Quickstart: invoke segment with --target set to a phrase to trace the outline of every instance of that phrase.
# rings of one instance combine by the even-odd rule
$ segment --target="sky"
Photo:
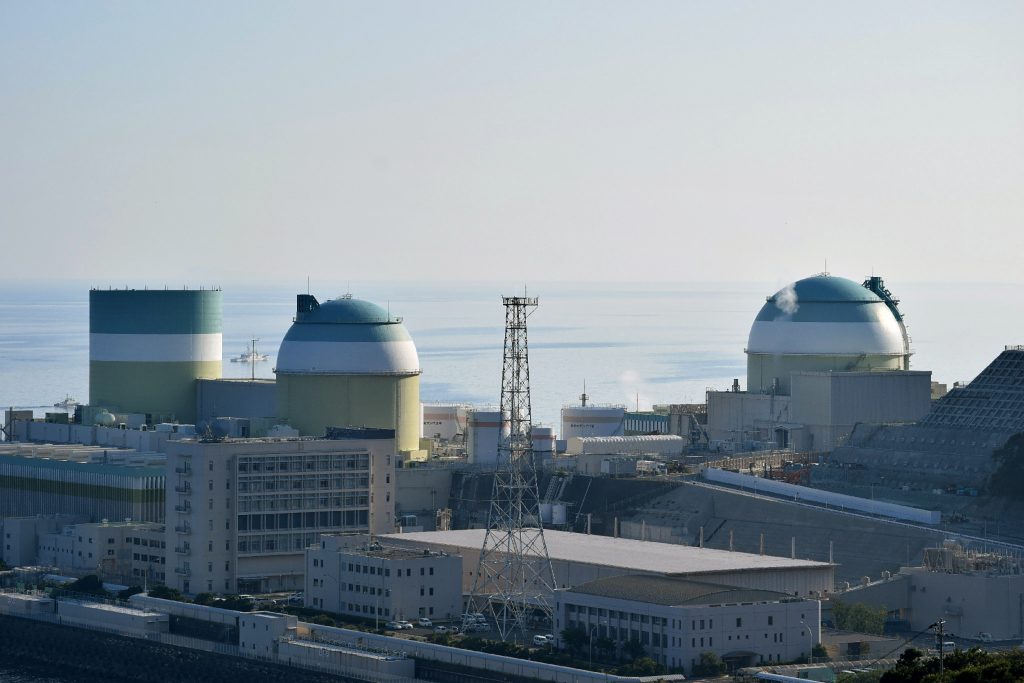
[[[191,282],[353,280],[787,281],[826,269],[857,279],[872,270],[899,281],[1024,282],[1024,2],[655,2],[340,2],[69,2],[0,0],[0,280],[97,279]]]

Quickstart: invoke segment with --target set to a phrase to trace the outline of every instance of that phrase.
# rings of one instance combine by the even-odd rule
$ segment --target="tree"
[[[619,668],[617,672],[619,675],[640,676],[654,676],[665,672],[664,667],[651,658],[646,656],[642,656],[637,658],[632,662]]]
[[[629,657],[630,659],[634,661],[646,655],[646,651],[640,640],[633,638],[623,645],[623,653]]]
[[[577,626],[572,627],[568,627],[562,630],[560,639],[564,646],[572,652],[581,652],[586,648],[589,642],[589,635],[586,630]]]
[[[334,619],[324,614],[319,614],[311,619],[311,623],[323,626],[333,627],[337,624]]]
[[[135,595],[144,592],[142,586],[133,586],[120,591],[119,591],[117,595],[118,599],[123,600],[127,600],[133,595]]]
[[[966,651],[957,651],[944,658],[945,673],[940,682],[938,671],[939,667],[938,656],[926,656],[919,650],[909,649],[902,655],[894,668],[881,675],[880,683],[1018,683],[1024,679],[1024,652],[1017,650],[998,652],[985,652],[977,647]]]
[[[833,617],[837,628],[842,630],[879,635],[883,633],[887,610],[883,607],[875,608],[859,603],[844,603],[835,599],[832,604]]]
[[[614,654],[615,646],[615,641],[607,637],[599,637],[594,642],[594,647],[602,658],[609,658]]]
[[[95,575],[88,575],[75,581],[67,586],[67,590],[71,592],[96,595],[106,597],[110,596],[104,588],[100,579]]]
[[[187,601],[181,593],[176,589],[170,588],[166,586],[159,585],[151,588],[148,593],[150,597],[185,602]]]
[[[725,672],[727,668],[725,664],[717,654],[709,651],[701,653],[699,662],[692,668],[692,674],[696,676],[711,676],[718,675]]]

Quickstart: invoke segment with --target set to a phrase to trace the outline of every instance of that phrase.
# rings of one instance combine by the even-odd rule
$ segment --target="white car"
[[[546,646],[550,643],[545,635],[535,635],[533,638],[533,645],[541,647]]]
[[[445,634],[449,632],[448,627],[443,625],[438,625],[433,628],[433,632],[440,634]]]
[[[431,628],[433,625],[432,621],[428,618],[419,618],[416,622],[418,626],[427,628]]]
[[[394,621],[389,621],[385,623],[385,628],[389,630],[402,630],[403,628],[400,622]]]
[[[406,620],[401,620],[398,622],[400,629],[410,630],[414,628],[413,624]]]

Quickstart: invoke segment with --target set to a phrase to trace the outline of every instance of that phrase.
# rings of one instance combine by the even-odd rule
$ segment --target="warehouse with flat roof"
[[[635,574],[684,578],[758,590],[774,591],[802,597],[821,595],[833,591],[835,565],[830,563],[753,554],[631,539],[606,537],[545,529],[544,535],[558,588],[569,588],[607,577]],[[464,592],[471,592],[486,530],[482,529],[391,534],[381,537],[391,544],[445,552],[463,556],[462,583]]]

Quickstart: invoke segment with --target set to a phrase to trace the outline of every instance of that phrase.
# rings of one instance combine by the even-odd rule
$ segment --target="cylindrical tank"
[[[543,523],[547,524],[551,523],[552,519],[552,514],[553,504],[549,503],[541,502],[539,505],[541,520]]]
[[[534,425],[531,430],[531,434],[533,449],[536,454],[545,454],[545,457],[550,457],[555,449],[555,441],[556,437],[553,427],[542,425]]]
[[[222,373],[222,292],[218,289],[200,290],[101,290],[90,290],[90,405],[109,407],[119,413],[147,413],[156,421],[194,422],[196,410],[195,380],[201,378],[220,378]]]
[[[563,526],[567,524],[567,505],[563,503],[556,503],[552,505],[552,511],[551,524],[554,526]]]
[[[616,436],[623,435],[625,411],[624,406],[564,406],[561,411],[561,438],[567,440],[573,437],[596,436]]]
[[[908,370],[910,350],[902,315],[880,280],[873,286],[885,295],[885,299],[867,286],[848,279],[824,274],[799,280],[768,297],[751,327],[747,345],[747,391],[753,393],[771,393],[790,395],[791,373],[799,371],[840,372],[875,370]]]
[[[454,404],[444,405],[423,405],[423,437],[428,438],[439,438],[445,440],[451,440],[460,434],[465,434],[468,406]]]
[[[497,460],[499,446],[503,437],[507,437],[509,430],[509,423],[507,419],[503,420],[501,412],[497,410],[470,410],[467,420],[467,450],[468,460],[471,464],[484,465],[494,465]]]
[[[297,296],[296,319],[282,342],[278,355],[276,374],[278,416],[303,435],[323,436],[327,427],[371,427],[395,430],[396,448],[401,452],[418,451],[421,425],[419,386],[420,369],[416,346],[401,320],[375,304],[346,296],[321,303],[309,294]]]

